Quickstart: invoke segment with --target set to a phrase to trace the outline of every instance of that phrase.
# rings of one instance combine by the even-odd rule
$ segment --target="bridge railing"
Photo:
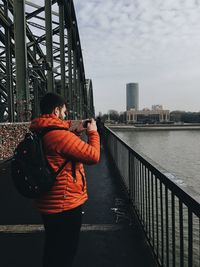
[[[134,209],[142,226],[149,243],[156,258],[160,266],[181,266],[195,267],[200,266],[200,204],[181,188],[171,180],[153,163],[146,157],[139,154],[131,148],[124,142],[112,131],[106,127],[104,129],[104,138],[109,152],[118,170],[124,185],[129,195],[130,202]]]

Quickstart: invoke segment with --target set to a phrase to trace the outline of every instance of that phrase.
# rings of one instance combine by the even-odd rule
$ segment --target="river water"
[[[140,153],[141,152],[150,158],[159,165],[166,170],[167,176],[193,196],[196,200],[200,202],[200,130],[150,130],[152,131],[144,130],[121,130],[117,129],[115,132],[118,136],[135,150]]]

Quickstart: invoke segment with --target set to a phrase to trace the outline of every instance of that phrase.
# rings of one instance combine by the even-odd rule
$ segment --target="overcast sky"
[[[80,35],[83,52],[86,76],[92,79],[93,83],[96,113],[100,111],[104,113],[110,109],[114,109],[120,111],[124,111],[126,106],[126,83],[133,82],[139,83],[139,104],[140,108],[149,107],[153,104],[162,104],[165,109],[175,110],[200,111],[200,0],[103,0],[74,0]]]

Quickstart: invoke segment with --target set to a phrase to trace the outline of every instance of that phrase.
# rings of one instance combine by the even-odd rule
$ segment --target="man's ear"
[[[58,118],[59,116],[59,112],[60,112],[58,107],[57,107],[53,110],[53,114],[57,116]]]

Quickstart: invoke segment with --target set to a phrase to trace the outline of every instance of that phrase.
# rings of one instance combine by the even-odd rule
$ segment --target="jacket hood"
[[[70,121],[65,121],[58,118],[53,114],[46,114],[41,116],[37,118],[36,118],[31,121],[30,129],[32,132],[36,132],[44,128],[49,127],[57,127],[64,128],[68,129],[70,126]]]

